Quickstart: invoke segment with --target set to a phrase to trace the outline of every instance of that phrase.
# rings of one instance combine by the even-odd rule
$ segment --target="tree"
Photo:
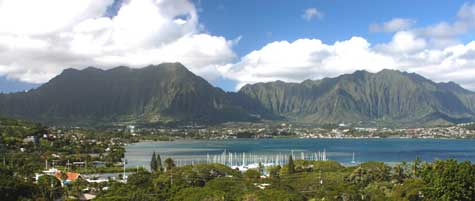
[[[163,171],[163,167],[161,158],[160,154],[157,153],[156,162],[157,169],[160,171]]]
[[[413,163],[412,172],[412,174],[413,178],[419,177],[418,176],[418,170],[420,169],[421,159],[418,157],[417,156]]]
[[[208,182],[207,182],[205,187],[210,189],[213,190],[220,191],[225,193],[225,200],[229,200],[232,201],[236,200],[241,200],[242,196],[245,192],[255,188],[255,186],[251,185],[247,185],[245,181],[241,179],[237,179],[233,177],[219,177],[213,179]]]
[[[20,178],[14,175],[14,172],[2,165],[0,165],[0,197],[2,201],[6,201],[27,200],[33,200],[34,195],[37,191],[36,186],[32,183],[25,182],[24,178]]]
[[[279,165],[277,166],[271,166],[267,168],[268,173],[270,178],[279,178],[279,174],[281,169],[281,166]]]
[[[474,200],[475,196],[475,190],[474,186],[475,182],[475,168],[468,161],[459,163],[455,160],[451,159],[450,160],[440,161],[436,161],[431,164],[423,165],[419,174],[422,179],[429,187],[425,193],[425,197],[431,200],[458,200],[463,201]]]
[[[245,172],[244,173],[244,177],[247,179],[252,181],[253,180],[259,179],[261,175],[257,169],[249,169]]]
[[[175,167],[175,164],[172,158],[168,158],[165,160],[166,170],[168,171]]]
[[[257,195],[258,198],[255,200],[263,200],[282,201],[301,201],[305,200],[304,197],[296,192],[292,192],[292,191],[288,189],[270,188],[258,192]]]
[[[289,155],[289,158],[287,166],[288,166],[288,174],[293,174],[295,171],[295,167],[294,162],[292,156],[293,155]]]
[[[262,163],[260,161],[258,164],[258,170],[260,174],[263,174],[264,172],[264,167]]]
[[[146,188],[147,186],[151,186],[152,178],[152,176],[150,172],[140,170],[140,171],[136,173],[129,176],[127,182],[128,185],[133,186],[139,188]]]
[[[397,181],[399,183],[401,183],[405,178],[404,172],[404,168],[403,165],[399,164],[397,164],[393,169],[394,173],[393,174],[393,179]]]
[[[390,196],[391,200],[413,201],[419,201],[423,200],[423,193],[422,193],[426,187],[425,183],[420,179],[413,179],[411,178],[406,180],[400,185],[395,185],[392,191]]]
[[[364,187],[373,182],[380,182],[389,181],[390,179],[390,167],[381,162],[367,162],[361,164],[355,169],[351,173],[348,177],[347,180],[362,187]]]
[[[38,184],[39,190],[44,201],[45,200],[55,200],[61,197],[62,197],[62,190],[61,183],[56,177],[47,175],[43,175],[45,176],[41,176],[38,180]]]
[[[150,167],[152,172],[156,172],[158,167],[157,166],[156,156],[155,152],[153,152],[152,157],[150,163]]]
[[[170,200],[175,201],[225,201],[224,196],[225,198],[224,192],[210,189],[208,188],[203,188],[194,187],[190,188],[186,188],[180,191],[174,195],[173,196]]]

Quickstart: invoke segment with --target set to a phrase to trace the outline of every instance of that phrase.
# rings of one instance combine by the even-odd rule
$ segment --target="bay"
[[[287,138],[283,139],[243,139],[221,140],[184,140],[161,142],[146,141],[127,145],[125,156],[128,162],[127,167],[143,166],[147,169],[153,152],[159,153],[164,161],[168,157],[174,158],[178,165],[183,165],[195,163],[203,163],[215,156],[219,157],[223,155],[223,152],[230,153],[235,161],[241,161],[243,153],[247,157],[263,157],[274,159],[278,156],[285,157],[293,153],[296,159],[300,159],[303,154],[306,159],[315,159],[316,153],[325,151],[328,160],[334,160],[346,165],[351,165],[354,153],[356,163],[371,161],[379,161],[387,163],[396,163],[404,161],[413,161],[419,156],[421,160],[429,162],[440,159],[448,159],[452,158],[461,161],[475,161],[475,140],[469,139],[406,139],[402,138],[380,139],[309,139]],[[227,155],[225,160],[230,159]]]

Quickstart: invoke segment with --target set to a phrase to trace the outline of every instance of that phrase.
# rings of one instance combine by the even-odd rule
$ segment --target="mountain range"
[[[205,124],[240,121],[250,122],[263,121],[287,121],[310,124],[355,123],[373,125],[415,125],[444,124],[471,121],[475,118],[475,93],[465,89],[454,83],[437,83],[416,74],[390,70],[386,70],[376,73],[361,71],[332,78],[326,78],[319,80],[307,80],[300,83],[288,83],[280,81],[245,85],[237,92],[226,92],[210,84],[202,78],[192,73],[180,63],[165,63],[158,65],[152,65],[139,69],[134,69],[122,66],[107,70],[90,67],[82,70],[67,69],[53,79],[37,88],[26,92],[0,94],[0,115],[28,119],[50,124],[71,125],[96,125],[116,123],[188,123],[193,122]]]

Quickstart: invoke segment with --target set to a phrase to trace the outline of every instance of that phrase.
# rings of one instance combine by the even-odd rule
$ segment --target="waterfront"
[[[249,157],[253,155],[269,159],[290,155],[293,150],[296,159],[300,159],[302,152],[306,158],[312,158],[316,153],[325,151],[328,160],[334,160],[347,165],[352,165],[352,156],[355,152],[355,159],[356,163],[371,161],[381,161],[387,163],[395,163],[403,161],[412,161],[419,157],[424,161],[433,161],[439,159],[448,159],[453,158],[462,161],[466,160],[475,161],[475,140],[439,139],[403,139],[399,138],[391,139],[307,139],[287,138],[285,139],[244,139],[222,140],[182,140],[166,142],[157,142],[147,141],[127,145],[125,156],[128,162],[127,167],[132,167],[141,166],[148,168],[151,156],[154,151],[161,154],[163,160],[168,157],[173,158],[178,164],[201,163],[206,162],[208,157],[218,156],[223,154],[225,150],[228,154],[229,159],[229,153],[238,155],[244,153]],[[238,156],[240,161],[243,156]]]

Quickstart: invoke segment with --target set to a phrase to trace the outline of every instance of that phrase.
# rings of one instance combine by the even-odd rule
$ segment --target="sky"
[[[164,62],[181,62],[191,71],[227,91],[234,91],[246,84],[279,80],[290,82],[300,82],[306,79],[320,79],[324,77],[333,77],[358,70],[377,72],[383,69],[392,69],[417,73],[437,82],[453,81],[470,90],[475,90],[475,3],[469,0],[425,1],[395,0],[391,1],[365,0],[356,1],[338,0],[275,0],[271,1],[253,0],[115,0],[0,0],[0,92],[11,92],[25,90],[41,85],[68,68],[82,69],[91,66],[108,69],[121,65],[137,68]]]

